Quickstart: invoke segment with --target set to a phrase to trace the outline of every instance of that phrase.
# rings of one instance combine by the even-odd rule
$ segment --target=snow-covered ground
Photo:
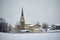
[[[49,30],[46,32],[53,33],[60,33],[60,30]]]
[[[0,40],[60,40],[60,32],[58,33],[14,33],[16,34],[12,33],[1,33],[0,31]]]

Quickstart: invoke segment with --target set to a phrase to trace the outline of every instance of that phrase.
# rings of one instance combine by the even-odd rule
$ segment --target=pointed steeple
[[[22,9],[20,21],[21,30],[24,30],[25,28],[25,21],[23,11],[23,7]]]
[[[21,16],[25,16],[23,14],[23,9],[22,7],[22,12]]]

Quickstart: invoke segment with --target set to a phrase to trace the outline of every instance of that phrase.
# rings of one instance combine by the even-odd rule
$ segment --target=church
[[[20,32],[23,30],[23,31],[32,32],[42,32],[41,28],[40,30],[41,27],[42,26],[38,24],[38,23],[34,25],[30,24],[25,24],[24,13],[23,12],[23,8],[22,8],[20,20],[18,25],[15,25],[15,31]]]

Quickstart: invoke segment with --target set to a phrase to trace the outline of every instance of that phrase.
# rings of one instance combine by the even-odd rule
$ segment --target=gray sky
[[[33,24],[37,22],[37,21],[41,23],[40,24],[44,23],[53,24],[60,24],[60,0],[0,0],[0,17],[4,18],[5,19],[7,23],[14,25],[20,20],[20,18],[22,7],[23,6],[24,15],[25,19],[25,23],[29,24]]]

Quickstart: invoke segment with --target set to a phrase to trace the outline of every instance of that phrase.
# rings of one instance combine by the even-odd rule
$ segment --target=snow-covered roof
[[[28,25],[31,26],[35,26],[33,25]]]
[[[60,26],[60,24],[56,24],[54,25]]]

